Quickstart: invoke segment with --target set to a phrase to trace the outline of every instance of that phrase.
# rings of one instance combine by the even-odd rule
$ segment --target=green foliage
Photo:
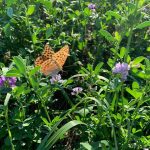
[[[150,114],[150,58],[149,54],[150,50],[149,40],[150,12],[149,0],[124,1],[118,0],[85,1],[81,0],[77,1],[57,0],[38,0],[34,1],[24,0],[6,0],[0,2],[0,58],[0,127],[0,149],[4,150],[33,149],[62,149],[93,150],[100,149],[104,150],[111,149],[142,149],[150,147]],[[40,67],[34,67],[34,60],[42,53],[43,47],[47,42],[56,51],[68,43],[70,50],[70,55],[67,59],[62,71],[60,72],[62,79],[54,81],[53,77],[45,76],[41,73]],[[126,80],[121,80],[121,73],[115,74],[113,70],[118,62],[123,62],[129,65],[128,75]],[[11,87],[9,81],[4,81],[4,75],[8,79],[17,78],[16,86]],[[80,87],[84,90],[78,91],[76,95],[72,95],[72,90],[76,87]],[[90,3],[95,4],[95,9],[88,8]]]

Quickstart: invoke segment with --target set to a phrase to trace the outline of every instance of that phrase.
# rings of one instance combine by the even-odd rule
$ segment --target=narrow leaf
[[[142,23],[141,23],[135,27],[137,28],[135,29],[142,29],[146,27],[149,27],[150,25],[150,21],[146,21]]]
[[[66,124],[58,130],[56,131],[58,132],[56,132],[48,139],[46,144],[41,148],[36,150],[43,150],[41,149],[47,150],[51,149],[51,147],[61,138],[59,137],[63,137],[61,136],[68,131],[68,130],[77,125],[84,124],[83,122],[75,120],[71,121]]]
[[[103,64],[102,62],[98,64],[95,68],[94,73],[97,74],[101,71],[101,66],[102,68]]]
[[[4,106],[7,106],[10,98],[11,96],[10,92],[9,94],[8,92],[4,101]]]

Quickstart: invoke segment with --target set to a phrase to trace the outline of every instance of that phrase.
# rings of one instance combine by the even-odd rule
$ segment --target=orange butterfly
[[[66,45],[57,52],[56,53],[49,47],[50,46],[46,44],[44,48],[44,50],[41,56],[38,57],[35,61],[35,66],[40,66],[41,68],[41,72],[45,75],[53,75],[57,74],[61,69],[62,71],[62,68],[66,60],[69,55],[69,47],[70,46]]]

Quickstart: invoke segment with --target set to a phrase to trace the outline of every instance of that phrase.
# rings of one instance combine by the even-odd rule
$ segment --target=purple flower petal
[[[71,95],[76,95],[82,92],[83,90],[84,89],[80,87],[76,87],[72,89]]]
[[[9,87],[14,87],[16,84],[17,78],[15,77],[10,77],[0,76],[0,87],[4,86],[5,83],[7,83],[7,85],[11,86]]]
[[[63,83],[64,80],[61,80],[61,75],[59,74],[57,75],[52,76],[51,80],[50,78],[50,83],[53,84],[58,83],[56,82],[60,83]]]
[[[15,77],[8,77],[7,80],[10,86],[10,87],[14,87],[16,84],[17,78]]]
[[[91,3],[92,4],[87,5],[89,6],[87,7],[93,11],[95,11],[96,7],[96,5]]]
[[[126,63],[120,63],[120,62],[116,64],[112,71],[114,74],[121,74],[121,78],[122,80],[126,80],[128,75],[128,70],[130,69],[128,64]]]

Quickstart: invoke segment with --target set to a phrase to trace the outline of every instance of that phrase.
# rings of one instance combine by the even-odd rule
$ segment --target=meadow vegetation
[[[150,148],[150,20],[150,5],[149,0],[59,0],[0,0],[0,103],[0,150],[29,150],[33,149],[42,150],[58,149],[68,150],[137,150]],[[39,66],[35,66],[35,59],[42,54],[44,47],[47,42],[55,53],[65,45],[69,45],[69,55],[62,69],[58,74],[45,76],[41,71]],[[57,68],[60,65],[56,63]]]

